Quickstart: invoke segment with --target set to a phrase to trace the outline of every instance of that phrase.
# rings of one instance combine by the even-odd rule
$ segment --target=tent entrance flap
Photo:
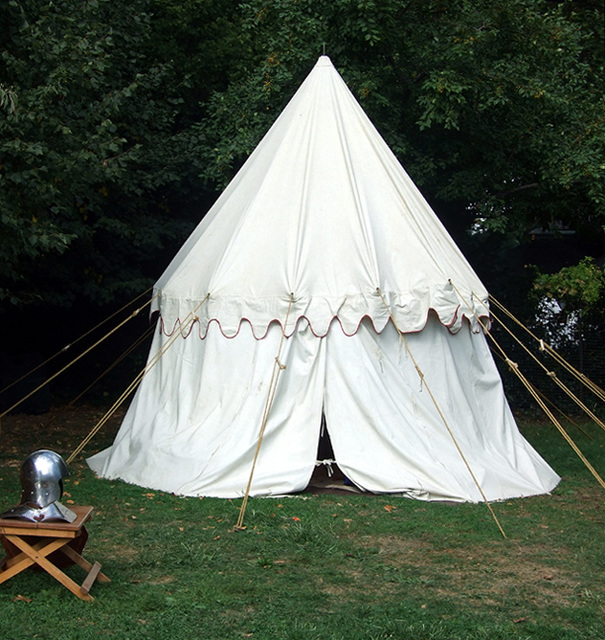
[[[89,463],[95,472],[106,478],[120,478],[131,483],[180,495],[235,498],[244,496],[258,441],[259,430],[267,397],[270,375],[282,336],[281,326],[275,322],[262,340],[255,339],[249,324],[243,322],[237,339],[225,338],[217,323],[212,323],[205,338],[201,340],[194,332],[186,338],[179,338],[141,383],[112,447],[90,458]],[[286,367],[280,379],[268,418],[249,495],[274,495],[301,491],[306,487],[314,468],[321,415],[325,365],[323,341],[316,339],[304,323],[299,323],[295,333],[284,342],[280,360]],[[151,353],[157,352],[169,337],[157,331]]]
[[[327,341],[325,411],[333,448],[340,468],[351,481],[366,491],[401,493],[420,499],[483,502],[481,496],[417,371],[391,321],[380,334],[375,332],[370,321],[363,321],[353,339],[338,331],[331,331]],[[423,332],[405,334],[413,353],[450,424],[454,426],[456,439],[478,478],[488,500],[525,496],[548,492],[557,484],[558,477],[520,434],[506,400],[501,381],[484,336],[467,329],[452,335],[435,317],[429,317]]]

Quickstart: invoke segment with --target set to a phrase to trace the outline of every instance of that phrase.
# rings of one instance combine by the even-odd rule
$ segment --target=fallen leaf
[[[13,602],[21,601],[29,603],[32,601],[31,598],[21,595],[17,595],[16,597],[12,599],[12,603]]]
[[[292,520],[299,522],[301,521],[299,517],[292,517]]]
[[[523,622],[527,620],[527,617],[523,617],[512,620],[514,621],[512,622],[516,624]]]
[[[385,505],[384,508],[387,512],[392,512],[390,511],[396,510],[396,506],[390,505]]]

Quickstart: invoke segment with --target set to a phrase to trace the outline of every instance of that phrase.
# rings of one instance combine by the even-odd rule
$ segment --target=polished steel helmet
[[[60,500],[63,493],[63,478],[69,476],[69,470],[63,458],[58,454],[49,450],[39,450],[26,457],[21,468],[20,479],[23,492],[22,493],[21,504],[35,505],[40,509]]]
[[[16,506],[1,514],[0,518],[11,518],[28,520],[37,523],[50,520],[73,522],[77,516],[75,512],[59,502],[63,494],[63,478],[69,476],[69,471],[65,462],[59,454],[49,450],[38,450],[28,456],[22,464],[20,476],[22,491],[21,502]]]

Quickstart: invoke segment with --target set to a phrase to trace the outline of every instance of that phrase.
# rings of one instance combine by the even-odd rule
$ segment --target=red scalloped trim
[[[186,339],[193,331],[194,326],[198,324],[198,337],[203,340],[208,335],[208,328],[212,322],[217,324],[222,335],[227,339],[234,339],[239,335],[243,323],[245,322],[250,326],[253,337],[257,340],[262,340],[267,336],[270,326],[275,323],[281,326],[283,331],[283,324],[279,319],[275,318],[269,321],[266,326],[265,332],[259,336],[256,335],[253,325],[248,318],[242,317],[234,334],[230,335],[223,330],[220,320],[216,318],[209,319],[206,324],[206,329],[202,335],[199,319],[197,319],[191,324],[186,333],[182,337]],[[311,322],[306,315],[300,315],[296,320],[290,332],[286,333],[286,337],[291,337],[296,331],[299,322],[306,321],[312,334],[318,338],[322,338],[327,335],[333,322],[337,321],[340,325],[342,332],[348,337],[354,336],[359,330],[359,328],[364,319],[368,319],[376,333],[381,333],[377,329],[374,320],[371,316],[367,314],[361,317],[354,332],[348,334],[344,329],[343,324],[338,316],[333,316],[328,325],[328,330],[322,334],[315,332]],[[421,328],[415,331],[409,331],[405,333],[419,333],[424,329],[428,321],[429,316],[432,312],[438,318],[439,322],[449,330],[457,322],[460,305],[458,305],[449,322],[443,322],[435,309],[429,308],[424,322]],[[160,319],[161,331],[168,337],[172,336],[181,324],[180,317],[175,321],[171,330],[167,330],[164,319],[160,314]]]

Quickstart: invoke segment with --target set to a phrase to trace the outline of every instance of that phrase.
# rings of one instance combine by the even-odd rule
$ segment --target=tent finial
[[[326,44],[324,41],[322,44],[322,51],[323,51],[322,55],[325,56],[326,54]]]

